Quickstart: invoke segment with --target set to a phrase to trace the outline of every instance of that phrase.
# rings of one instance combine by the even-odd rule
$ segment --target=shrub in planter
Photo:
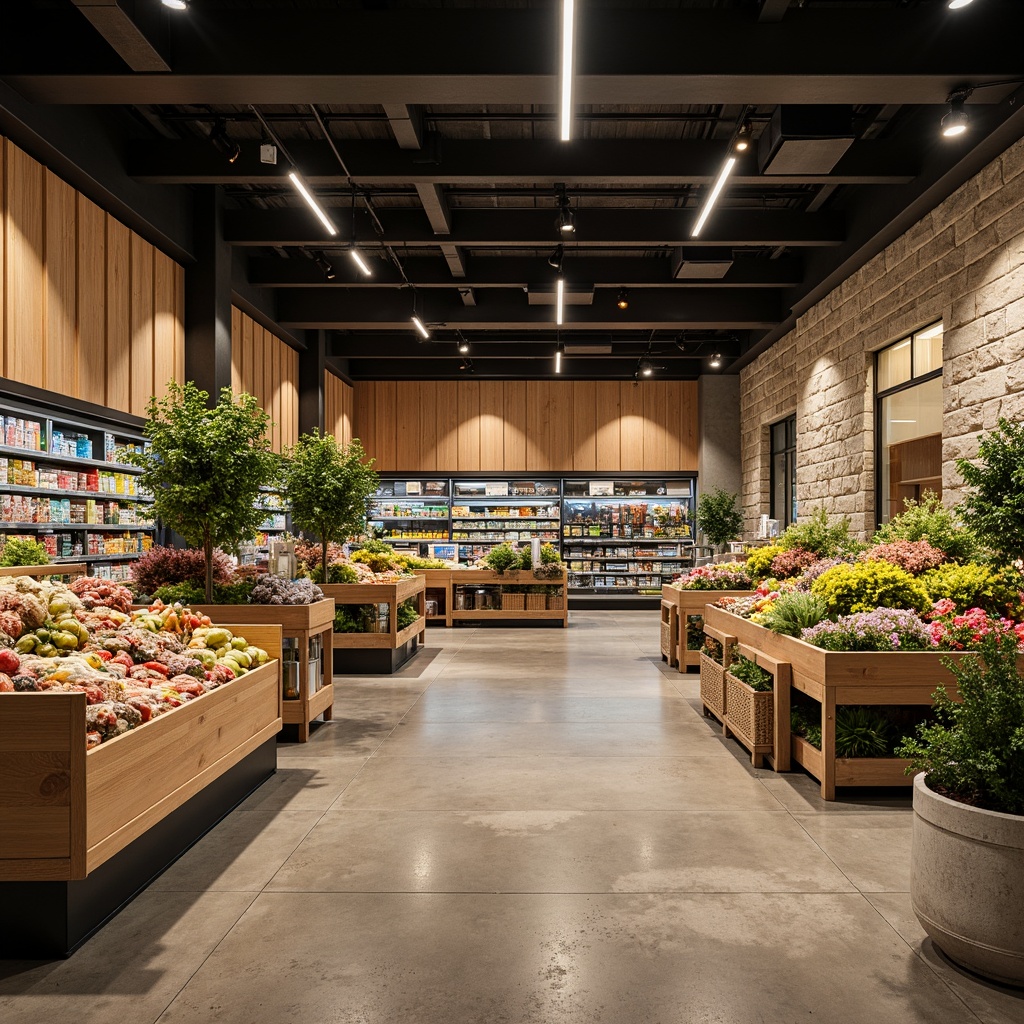
[[[542,564],[558,564],[561,568],[562,561],[558,549],[549,543],[541,544],[540,552]]]
[[[488,567],[499,575],[503,575],[507,571],[517,568],[519,564],[519,558],[516,553],[508,543],[497,545],[489,551],[484,560]]]
[[[1019,590],[1004,572],[985,565],[946,563],[924,574],[921,579],[933,602],[949,600],[960,610],[977,607],[996,613],[1016,612],[1021,603]]]
[[[783,550],[778,544],[756,548],[748,549],[744,566],[753,583],[758,583],[771,575],[773,561]]]
[[[886,757],[889,753],[893,734],[893,726],[885,712],[875,707],[844,705],[837,709],[835,729],[835,752],[837,757],[852,758]]]
[[[833,524],[825,507],[821,506],[812,511],[807,521],[790,525],[777,541],[782,550],[790,550],[800,548],[812,552],[820,558],[839,557],[857,552],[862,546],[849,532],[850,524],[849,517],[844,517]]]
[[[400,603],[397,612],[397,627],[399,632],[414,624],[419,617],[419,612],[417,606],[417,602],[414,597]]]
[[[728,671],[735,677],[749,686],[754,690],[760,692],[771,691],[773,687],[773,676],[754,662],[741,655],[737,654],[730,665]]]
[[[945,553],[925,540],[913,541],[900,540],[891,542],[876,544],[861,554],[860,559],[864,561],[886,561],[903,569],[912,575],[918,576],[941,565],[946,559]]]
[[[822,743],[822,737],[820,720],[820,705],[816,705],[817,711],[813,711],[807,705],[800,703],[793,703],[791,707],[791,715],[790,719],[791,729],[793,733],[803,738],[820,751]]]
[[[193,584],[198,588],[200,602],[204,599],[205,591],[206,558],[202,550],[192,548],[180,549],[169,547],[156,546],[132,563],[129,570],[135,591],[139,594],[157,596],[158,589],[183,584]],[[231,582],[234,570],[230,558],[219,549],[212,552],[212,568],[214,587],[221,587]],[[161,598],[169,603],[168,598]]]
[[[813,594],[798,592],[791,592],[780,596],[762,617],[761,624],[775,632],[799,638],[803,630],[815,626],[826,617],[828,611],[824,600]]]
[[[328,565],[327,584],[355,584],[359,582],[359,576],[355,569],[345,563],[333,563]],[[309,573],[309,577],[313,582],[318,584],[323,583],[323,572],[321,564],[317,564]]]
[[[698,501],[696,512],[696,524],[706,538],[709,544],[716,548],[723,547],[726,543],[739,537],[742,526],[742,515],[738,508],[738,495],[717,488],[702,494]]]
[[[979,555],[981,546],[973,531],[966,527],[956,512],[942,505],[941,500],[934,492],[926,491],[920,500],[904,499],[904,510],[878,529],[873,538],[875,544],[886,544],[899,541],[927,541],[953,561],[968,561]]]
[[[932,629],[915,612],[905,609],[879,608],[871,611],[844,616],[835,621],[823,621],[801,632],[800,639],[822,649],[833,651],[911,651],[933,650],[935,646]]]
[[[831,615],[840,615],[871,611],[877,608],[903,608],[925,611],[932,605],[929,596],[923,584],[899,567],[882,560],[838,565],[819,576],[811,586],[811,592],[824,599]]]
[[[0,556],[0,566],[7,567],[17,566],[46,565],[50,563],[50,557],[44,544],[34,540],[11,538],[6,541]]]
[[[1012,632],[1017,636],[1020,649],[1024,652],[1024,623],[1015,623],[1008,619],[989,616],[982,608],[971,608],[962,613],[957,613],[952,601],[947,600],[937,602],[929,616],[931,620],[930,629],[934,645],[946,650],[977,650],[985,637],[995,634]]]
[[[800,547],[784,550],[774,557],[771,563],[771,576],[779,580],[792,578],[799,575],[808,567],[818,561],[818,557],[815,553]]]

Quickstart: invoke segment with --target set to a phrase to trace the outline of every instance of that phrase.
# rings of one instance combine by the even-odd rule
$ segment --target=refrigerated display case
[[[560,481],[556,479],[508,479],[501,480],[453,480],[451,515],[452,540],[458,543],[459,561],[472,561],[486,554],[493,546],[504,543],[521,543],[535,538],[557,545],[560,537]]]
[[[386,542],[391,543],[411,541],[416,542],[447,541],[450,537],[450,519],[449,480],[444,478],[382,477],[375,497],[371,505],[368,520],[370,527]]]

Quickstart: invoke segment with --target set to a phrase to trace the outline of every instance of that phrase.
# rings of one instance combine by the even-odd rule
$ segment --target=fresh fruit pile
[[[62,584],[40,583],[24,576],[0,586],[0,626],[6,635],[0,638],[0,692],[85,692],[88,701],[86,746],[91,748],[229,682],[269,660],[267,653],[184,606],[157,603],[129,615],[119,609],[95,603],[105,590],[96,586],[81,586],[82,599]],[[124,605],[115,584],[106,592],[117,605]]]
[[[133,600],[132,593],[126,586],[112,581],[94,577],[78,577],[71,582],[70,591],[80,598],[85,608],[90,609],[101,606],[125,613],[130,613]]]

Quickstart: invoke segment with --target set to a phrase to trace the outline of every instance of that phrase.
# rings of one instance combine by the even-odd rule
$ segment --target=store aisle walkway
[[[1008,1024],[1024,1019],[1024,1000],[961,975],[923,941],[908,904],[909,798],[889,794],[825,805],[808,778],[753,770],[734,743],[724,741],[698,711],[696,677],[680,675],[660,662],[656,613],[574,613],[570,630],[431,630],[427,650],[398,676],[342,680],[335,722],[319,727],[309,744],[280,746],[280,772],[68,962],[40,965],[0,965],[0,1019],[6,1024],[45,1022],[341,1024],[633,1024],[820,1020],[840,1024]]]

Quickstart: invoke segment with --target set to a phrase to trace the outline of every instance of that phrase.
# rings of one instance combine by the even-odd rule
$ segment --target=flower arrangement
[[[758,582],[771,575],[772,562],[783,550],[781,546],[776,544],[757,548],[748,549],[745,564],[746,570],[753,581]]]
[[[984,609],[977,607],[970,608],[961,614],[957,613],[955,603],[948,598],[936,602],[928,617],[931,621],[929,627],[934,645],[947,650],[974,650],[982,646],[982,640],[992,634],[1016,634],[1019,649],[1024,652],[1024,622],[1015,622],[1004,617],[990,616]]]
[[[802,630],[800,639],[817,647],[832,651],[918,651],[935,649],[936,645],[930,626],[911,610],[894,608],[878,608],[871,611],[842,616],[836,621],[825,620],[812,627]]]
[[[957,513],[943,506],[939,497],[933,491],[926,491],[919,501],[904,498],[904,510],[878,529],[874,537],[874,544],[886,544],[898,541],[915,541],[926,540],[934,547],[942,551],[952,561],[969,561],[978,554],[981,546],[976,536],[960,519]]]
[[[700,566],[695,568],[671,584],[679,589],[704,591],[719,590],[752,590],[753,584],[744,563],[733,562]]]
[[[777,579],[788,579],[799,575],[807,568],[818,561],[818,556],[813,552],[801,547],[795,547],[790,549],[782,551],[773,558],[770,566],[771,576]]]
[[[798,578],[793,581],[799,591],[809,591],[814,581],[830,569],[840,564],[852,564],[850,557],[842,558],[819,559],[805,568]]]
[[[830,615],[847,615],[859,612],[869,612],[879,608],[902,608],[924,611],[930,608],[931,602],[924,585],[903,569],[886,561],[867,561],[836,566],[819,576],[811,586],[811,592],[825,599]]]
[[[988,566],[971,563],[961,565],[948,562],[924,574],[921,579],[933,601],[951,600],[959,610],[976,607],[995,613],[1017,612],[1023,602],[1018,586],[1014,585],[1016,574],[1012,567],[999,571]]]
[[[879,543],[868,549],[859,556],[862,561],[885,561],[897,566],[914,576],[918,576],[941,565],[947,559],[944,552],[922,539],[917,541],[899,540],[886,543]]]

